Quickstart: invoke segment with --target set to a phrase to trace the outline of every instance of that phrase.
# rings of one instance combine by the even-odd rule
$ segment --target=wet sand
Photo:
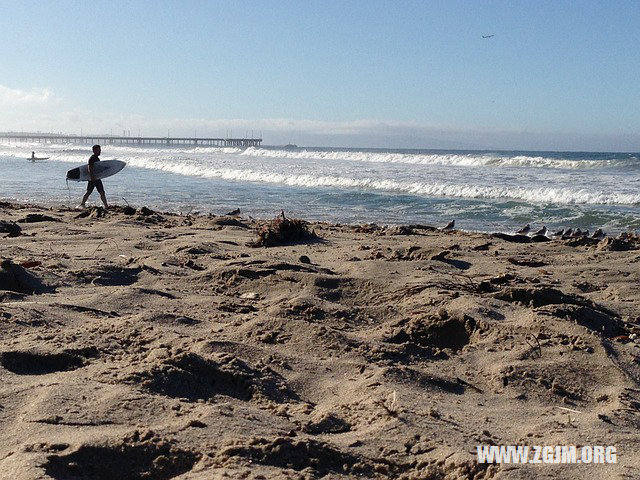
[[[391,227],[310,224],[318,239],[290,245],[257,248],[249,246],[262,222],[240,217],[182,216],[116,207],[102,217],[99,209],[84,211],[0,203],[0,432],[0,478],[107,479],[313,478],[498,479],[553,478],[640,478],[640,342],[640,243],[635,237],[617,242],[559,240],[525,244],[477,233],[445,232],[423,226]],[[476,461],[476,445],[614,445],[617,449],[616,465],[485,465]]]

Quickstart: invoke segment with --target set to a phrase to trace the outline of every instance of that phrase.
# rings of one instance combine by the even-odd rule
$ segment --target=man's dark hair
[[[101,145],[97,145],[97,144],[92,147],[93,154],[94,152],[95,154],[97,150],[102,148],[99,146]]]

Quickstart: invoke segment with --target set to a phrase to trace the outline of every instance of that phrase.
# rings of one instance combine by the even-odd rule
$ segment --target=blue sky
[[[429,148],[478,148],[640,151],[640,1],[246,1],[3,1],[0,5],[0,130],[33,130],[77,133],[81,131],[161,135],[239,136],[262,133],[266,143],[317,145]]]

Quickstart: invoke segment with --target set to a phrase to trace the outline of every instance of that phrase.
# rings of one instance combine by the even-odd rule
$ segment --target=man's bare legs
[[[92,192],[86,192],[83,197],[80,206],[83,208],[85,208],[86,201],[87,201],[91,193]]]
[[[108,205],[105,193],[104,191],[100,192],[99,191],[101,199],[105,210],[108,210]]]
[[[104,191],[100,192],[99,192],[102,202],[104,206],[105,210],[108,210],[108,205],[105,193]],[[82,199],[80,206],[85,209],[86,200],[87,201],[92,192],[86,192]]]

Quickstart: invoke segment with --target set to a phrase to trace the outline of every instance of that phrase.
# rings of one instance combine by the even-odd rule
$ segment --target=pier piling
[[[231,146],[240,147],[260,147],[263,138],[218,138],[184,137],[150,137],[138,136],[134,137],[126,136],[100,135],[75,135],[28,133],[0,132],[0,138],[11,142],[50,143],[88,144],[117,145],[165,145],[169,146],[182,145],[227,147]]]

